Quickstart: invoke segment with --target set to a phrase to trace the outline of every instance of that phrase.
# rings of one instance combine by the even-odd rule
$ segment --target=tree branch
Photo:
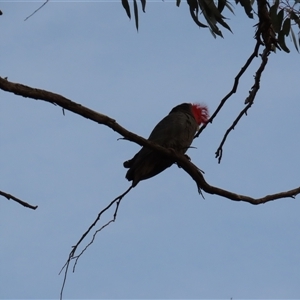
[[[38,206],[34,206],[24,201],[19,199],[20,198],[17,198],[10,194],[8,194],[4,192],[0,191],[0,195],[8,199],[8,200],[12,200],[24,206],[25,207],[35,210]]]
[[[258,39],[255,46],[255,47],[252,53],[249,57],[244,65],[236,76],[234,80],[234,83],[232,88],[230,92],[221,100],[219,105],[209,119],[207,123],[202,126],[201,126],[199,130],[195,136],[195,138],[199,136],[201,132],[205,129],[208,124],[208,123],[212,123],[214,119],[217,115],[225,103],[237,90],[239,82],[240,79],[252,62],[254,58],[258,56],[259,46],[260,48],[261,43]]]
[[[222,158],[223,150],[223,146],[229,134],[235,127],[244,114],[247,115],[248,110],[252,105],[254,101],[256,95],[260,87],[260,81],[262,73],[268,61],[268,57],[270,53],[270,52],[266,46],[261,56],[262,60],[261,64],[256,73],[254,79],[254,84],[249,92],[249,96],[245,99],[245,104],[247,104],[234,121],[230,127],[229,127],[224,135],[222,140],[218,148],[215,153],[216,157],[217,159],[218,157],[218,163],[220,163]]]
[[[259,22],[257,25],[257,30],[255,34],[256,44],[253,52],[244,65],[238,74],[235,78],[233,87],[231,91],[222,99],[219,105],[213,114],[205,125],[201,127],[197,134],[195,135],[195,139],[204,130],[208,123],[212,123],[213,120],[221,109],[227,100],[236,92],[239,82],[240,78],[249,66],[254,58],[258,56],[258,53],[260,45],[265,45],[265,48],[261,56],[262,60],[261,64],[255,75],[255,82],[250,91],[249,95],[245,101],[246,106],[240,113],[234,121],[232,125],[227,129],[219,146],[215,153],[215,154],[219,164],[222,158],[223,152],[223,146],[229,134],[235,127],[244,114],[248,115],[247,114],[248,109],[252,106],[255,97],[260,87],[260,81],[261,75],[268,61],[268,57],[270,53],[274,48],[277,44],[274,31],[269,13],[267,1],[265,0],[257,0]]]
[[[43,4],[32,13],[27,17],[26,17],[24,21],[25,21],[35,14],[37,12],[44,6],[48,3],[49,0],[46,0]]]
[[[81,237],[72,249],[69,254],[69,256],[66,262],[59,273],[60,275],[63,270],[64,270],[64,276],[63,283],[61,289],[60,295],[60,299],[62,299],[64,289],[66,282],[67,277],[69,268],[71,261],[75,259],[75,262],[73,268],[73,272],[75,272],[75,270],[78,260],[80,257],[94,241],[97,234],[110,224],[111,223],[116,221],[117,215],[120,203],[123,198],[132,188],[132,186],[130,186],[125,192],[117,197],[108,205],[103,209],[100,211],[96,219],[95,220]],[[115,202],[117,204],[116,205],[114,213],[113,218],[107,222],[97,230],[95,231],[91,240],[77,256],[76,253],[77,249],[86,237],[90,232],[96,225],[100,219],[103,213],[107,211]]]
[[[218,195],[229,199],[235,201],[240,201],[247,202],[254,205],[262,204],[271,201],[284,198],[295,198],[296,195],[300,193],[300,186],[294,189],[283,192],[281,192],[274,194],[267,195],[263,197],[259,198],[254,198],[247,196],[231,192],[211,185],[207,183],[202,174],[195,165],[191,162],[184,156],[176,154],[177,158],[176,159],[177,163],[193,178],[197,185],[199,190],[200,188],[207,193],[214,195]]]
[[[183,155],[177,153],[172,149],[167,149],[145,139],[127,130],[121,126],[113,119],[103,114],[94,111],[88,108],[74,102],[60,95],[54,93],[39,89],[32,88],[21,84],[9,82],[9,81],[0,77],[0,89],[22,96],[45,101],[59,106],[98,123],[105,125],[117,132],[128,140],[157,151],[165,155],[170,157],[192,177],[196,183],[199,191],[203,189],[206,193],[218,195],[234,201],[244,201],[255,205],[283,198],[291,197],[293,198],[300,193],[300,187],[288,191],[265,196],[257,199],[247,196],[238,194],[209,185],[205,180],[198,168]],[[260,78],[259,75],[257,81]]]

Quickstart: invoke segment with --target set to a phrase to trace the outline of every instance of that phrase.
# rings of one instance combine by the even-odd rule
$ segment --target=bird
[[[162,119],[154,128],[149,136],[148,140],[166,148],[171,148],[178,153],[183,154],[187,151],[191,144],[196,133],[199,129],[199,125],[207,123],[209,116],[209,112],[207,107],[205,104],[193,103],[183,103],[174,107],[167,116]],[[133,158],[124,162],[123,166],[129,169],[126,174],[127,181],[132,181],[132,187],[134,187],[142,180],[148,179],[160,173],[171,166],[176,161],[158,152],[146,147],[142,147],[140,151],[135,154]]]

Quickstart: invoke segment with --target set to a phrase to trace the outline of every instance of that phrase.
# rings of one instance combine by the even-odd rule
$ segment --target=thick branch
[[[0,195],[8,199],[8,200],[12,200],[24,206],[25,207],[30,208],[34,210],[39,206],[34,206],[18,198],[17,198],[10,194],[8,194],[4,192],[0,191]]]
[[[242,201],[254,204],[259,204],[282,198],[293,197],[300,193],[300,187],[289,191],[265,196],[257,199],[247,196],[241,195],[209,185],[205,180],[198,168],[183,155],[177,153],[171,149],[167,149],[149,141],[127,130],[121,126],[113,119],[105,115],[96,112],[88,108],[74,102],[60,95],[40,89],[36,89],[20,84],[10,82],[7,80],[0,77],[0,89],[22,96],[45,101],[54,104],[101,124],[106,125],[127,139],[140,145],[152,149],[172,158],[193,178],[196,183],[199,191],[201,189],[207,193],[217,195],[236,201]]]
[[[149,142],[148,141],[129,131],[117,124],[115,120],[105,115],[92,110],[68,99],[58,94],[50,92],[45,90],[33,88],[20,84],[11,82],[6,79],[0,78],[0,89],[5,91],[10,92],[23,97],[30,98],[37,100],[42,100],[61,107],[64,109],[68,110],[100,124],[106,125],[123,136],[127,139],[135,142],[142,146]]]

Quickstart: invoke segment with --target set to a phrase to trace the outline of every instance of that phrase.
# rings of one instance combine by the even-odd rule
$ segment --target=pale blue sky
[[[258,20],[249,20],[241,9],[236,10],[236,16],[225,13],[234,34],[223,30],[224,38],[214,39],[208,30],[199,29],[191,20],[185,1],[178,9],[172,1],[148,1],[145,14],[140,14],[140,30],[136,32],[134,22],[128,19],[119,1],[103,2],[51,1],[28,21],[23,20],[43,2],[0,2],[3,14],[0,18],[1,40],[0,75],[12,81],[55,92],[115,119],[127,129],[147,137],[156,123],[176,105],[185,102],[205,102],[213,112],[220,100],[232,87],[233,79],[254,48],[254,26]],[[69,274],[64,293],[64,298],[234,298],[300,298],[300,250],[299,227],[300,196],[256,206],[205,194],[205,201],[198,195],[196,185],[183,170],[173,166],[160,175],[139,184],[122,201],[116,222],[105,229],[79,261],[76,272]],[[0,298],[46,299],[58,298],[63,277],[57,275],[71,249],[102,208],[129,187],[122,163],[133,156],[140,147],[136,144],[118,139],[119,135],[110,129],[68,112],[63,116],[61,109],[45,102],[20,97],[0,91],[1,189],[40,207],[34,212],[4,198],[0,198]],[[188,153],[194,163],[205,172],[205,177],[210,184],[235,192],[256,197],[298,187],[300,178],[299,157],[300,151],[299,55],[289,41],[291,53],[278,52],[270,56],[254,106],[230,135],[225,145],[222,163],[218,164],[214,154],[225,131],[242,108],[253,82],[253,75],[260,62],[259,58],[242,79],[238,93],[232,97],[218,117],[193,144],[198,149],[190,149]]]

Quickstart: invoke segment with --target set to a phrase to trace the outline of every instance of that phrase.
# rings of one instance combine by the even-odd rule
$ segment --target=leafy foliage
[[[290,36],[290,38],[294,44],[295,48],[299,53],[300,43],[300,0],[291,1],[289,0],[278,0],[270,1],[265,0],[265,2],[269,8],[267,12],[268,16],[264,20],[268,19],[271,20],[259,28],[264,32],[265,36],[269,35],[272,37],[273,45],[272,49],[273,51],[277,48],[286,52],[290,52],[289,48],[286,45],[286,37]],[[190,15],[195,24],[202,28],[208,28],[214,37],[220,36],[223,37],[222,32],[219,28],[220,25],[230,31],[232,30],[226,22],[226,18],[222,14],[225,8],[234,14],[233,5],[230,1],[224,0],[187,0]],[[255,13],[253,6],[256,2],[258,6],[264,1],[260,0],[235,0],[235,4],[243,7],[246,14],[249,18],[253,18]],[[139,12],[137,0],[133,0],[133,9],[136,28],[139,29]],[[131,8],[128,0],[121,0],[123,6],[128,17],[131,18]],[[146,4],[146,0],[140,0],[142,11],[145,12]],[[298,28],[298,38],[293,30],[293,26]],[[175,4],[179,7],[181,3],[181,0],[175,0]],[[262,42],[267,42],[264,38]],[[203,19],[200,20],[200,14]],[[289,3],[293,1],[293,5]]]
[[[221,14],[225,6],[230,6],[230,3],[226,0],[218,0],[218,6],[211,0],[187,0],[190,9],[190,13],[192,18],[196,24],[200,27],[208,27],[215,38],[217,34],[222,37],[222,33],[217,25],[218,23],[227,29],[231,31],[229,25],[224,21],[225,17]],[[199,10],[200,10],[204,17],[208,25],[207,26],[200,22],[198,18]]]
[[[135,0],[133,0],[134,14],[136,28],[138,31],[139,23],[138,8],[137,1]],[[121,0],[123,7],[124,8],[126,12],[128,17],[131,19],[131,13],[130,6],[128,0]],[[140,0],[142,7],[142,11],[145,12],[146,2],[146,0]]]
[[[240,3],[244,8],[245,11],[249,18],[253,18],[252,7],[253,1],[245,0],[235,0],[236,4]]]
[[[291,52],[286,45],[285,38],[290,35],[291,39],[292,40],[297,51],[299,52],[299,45],[300,41],[299,36],[299,31],[298,34],[298,39],[297,39],[293,30],[291,26],[297,26],[300,31],[300,4],[299,6],[300,1],[293,1],[293,5],[290,5],[289,1],[282,1],[276,0],[269,10],[273,28],[276,34],[277,40],[277,48],[281,49],[286,52]]]

